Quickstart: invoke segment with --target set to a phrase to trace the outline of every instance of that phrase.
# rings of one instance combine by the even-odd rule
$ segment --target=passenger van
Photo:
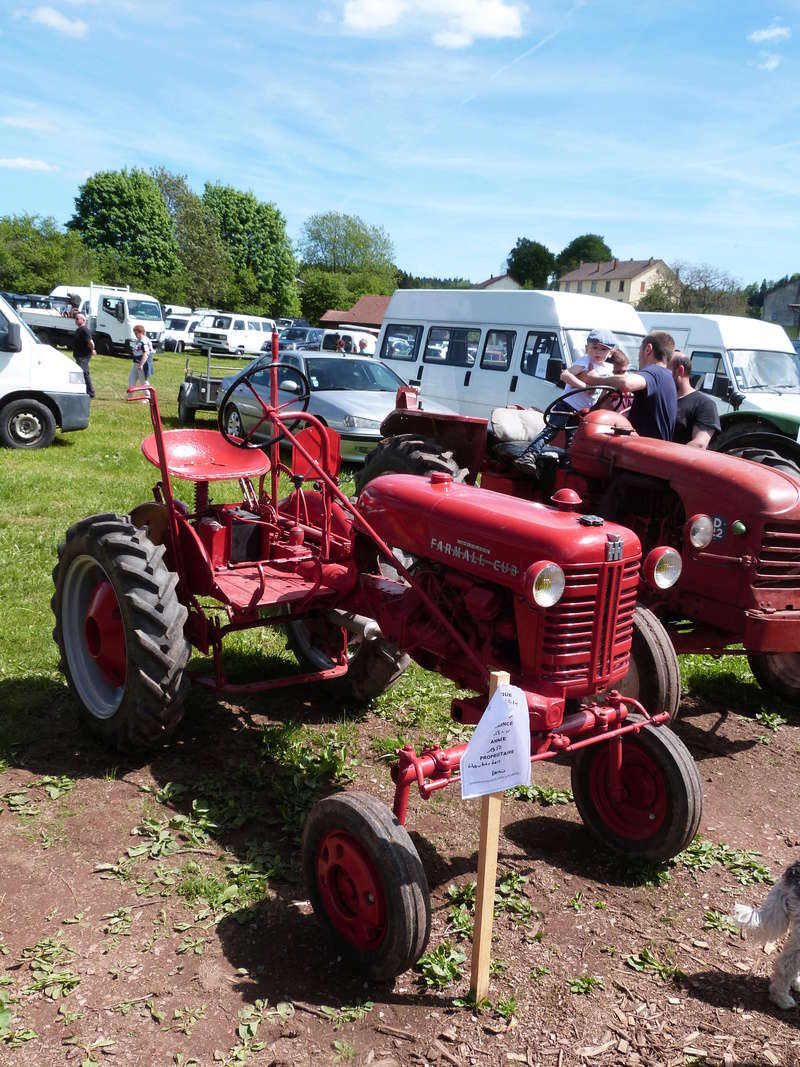
[[[593,328],[605,328],[613,331],[635,370],[638,365],[639,346],[646,331],[633,306],[599,297],[553,291],[519,290],[397,290],[390,301],[378,341],[378,354],[405,380],[419,388],[422,397],[448,406],[461,414],[488,418],[493,408],[517,404],[542,410],[563,392],[559,374],[585,351],[586,337]]]
[[[49,345],[41,342],[13,308],[0,297],[0,442],[7,447],[21,449],[40,449],[52,443],[57,427],[64,431],[80,430],[88,427],[90,399],[86,391],[83,372],[75,362]]]
[[[225,312],[206,317],[194,330],[194,345],[205,353],[228,355],[242,357],[259,353],[264,343],[271,335],[275,327],[274,319],[245,315],[233,312]]]
[[[641,318],[647,330],[664,330],[673,336],[676,346],[691,358],[691,381],[694,387],[713,396],[720,413],[723,428],[739,423],[775,430],[800,440],[800,358],[784,329],[779,325],[748,317],[671,313],[641,313]]]

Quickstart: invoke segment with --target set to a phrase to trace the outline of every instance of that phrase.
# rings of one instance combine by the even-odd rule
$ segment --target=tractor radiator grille
[[[640,558],[602,564],[598,567],[565,566],[566,588],[559,603],[545,613],[541,666],[542,680],[562,685],[578,684],[598,689],[603,687],[614,673],[625,667],[629,657],[633,627],[633,617],[639,580]]]
[[[774,524],[765,526],[753,585],[760,588],[775,589],[800,590],[800,525],[792,524]]]

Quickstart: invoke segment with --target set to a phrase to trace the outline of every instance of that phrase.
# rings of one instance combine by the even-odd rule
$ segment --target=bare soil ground
[[[173,744],[146,763],[127,765],[97,747],[79,724],[67,690],[55,682],[34,682],[35,727],[0,766],[0,1064],[40,1067],[56,1064],[208,1065],[403,1064],[653,1064],[800,1065],[800,1008],[781,1013],[766,998],[772,956],[740,940],[727,921],[735,901],[759,902],[781,869],[800,854],[800,720],[760,722],[707,696],[686,700],[678,731],[696,757],[706,792],[701,841],[670,866],[636,869],[604,853],[588,837],[569,798],[569,768],[536,764],[532,798],[504,801],[499,874],[504,891],[496,919],[490,1004],[479,1010],[459,1004],[468,994],[469,943],[459,932],[470,915],[456,900],[466,899],[477,868],[478,808],[448,789],[427,803],[413,796],[408,824],[430,881],[434,912],[430,951],[449,941],[452,981],[438,989],[417,970],[388,985],[367,984],[329,953],[298,878],[298,834],[311,799],[343,782],[391,802],[391,782],[375,750],[406,734],[426,676],[417,671],[391,706],[382,702],[349,726],[324,689],[229,707],[196,690],[190,695],[185,722]]]

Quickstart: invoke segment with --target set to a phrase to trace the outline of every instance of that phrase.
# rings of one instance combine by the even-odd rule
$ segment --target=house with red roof
[[[562,292],[574,292],[600,296],[636,305],[652,285],[660,284],[671,291],[679,287],[678,278],[663,260],[651,258],[647,260],[621,260],[617,258],[602,262],[581,262],[579,267],[559,277],[558,290]]]

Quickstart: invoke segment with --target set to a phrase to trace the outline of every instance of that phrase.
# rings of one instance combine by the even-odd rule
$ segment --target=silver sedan
[[[299,377],[291,371],[292,366],[303,373],[310,384],[310,398],[307,410],[340,434],[342,460],[361,464],[381,439],[380,424],[394,408],[397,388],[406,383],[388,367],[372,358],[295,352],[281,352],[279,374],[279,403],[288,403],[302,388]],[[227,402],[223,415],[225,429],[232,436],[244,436],[263,416],[263,411],[247,385],[237,387]],[[270,369],[266,366],[250,379],[254,388],[268,402],[270,394]],[[218,396],[219,405],[239,375],[231,375],[223,379]],[[271,424],[265,421],[254,436],[254,440],[271,436]]]

